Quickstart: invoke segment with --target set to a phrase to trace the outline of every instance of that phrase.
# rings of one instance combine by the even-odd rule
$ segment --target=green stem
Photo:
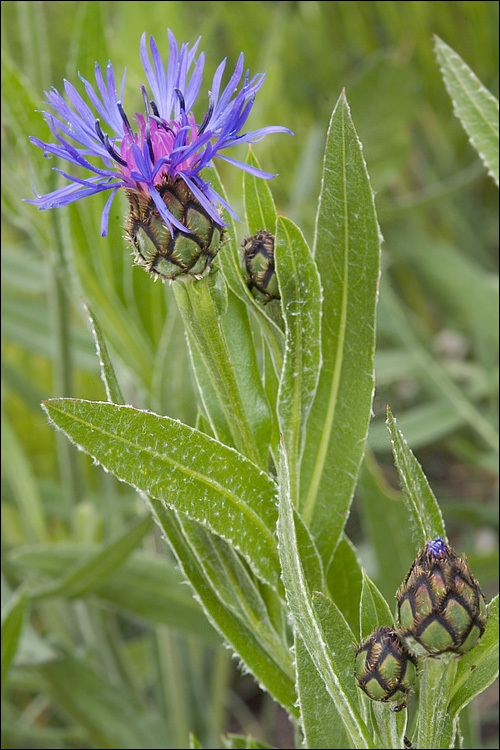
[[[439,659],[427,658],[422,663],[422,673],[420,678],[416,746],[422,750],[429,748],[436,750],[451,748],[454,732],[453,721],[451,721],[447,711],[451,692],[455,679],[458,661],[454,658],[448,662],[443,658]]]
[[[404,748],[404,740],[407,715],[407,709],[396,712],[391,704],[372,701],[371,707],[373,714],[374,722],[378,730],[379,735],[382,741],[382,746],[389,749],[397,749]]]
[[[217,304],[212,294],[209,277],[207,276],[200,280],[174,284],[174,294],[189,337],[196,347],[208,374],[212,387],[215,392],[226,423],[237,450],[250,459],[259,466],[264,468],[264,460],[260,453],[256,440],[250,425],[232,361],[222,327]]]

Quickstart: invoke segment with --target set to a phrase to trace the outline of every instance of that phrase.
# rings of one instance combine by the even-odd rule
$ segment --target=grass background
[[[126,110],[141,109],[139,41],[143,31],[151,33],[166,58],[168,28],[191,45],[201,35],[206,56],[205,87],[224,56],[231,71],[242,49],[251,73],[268,72],[251,114],[250,128],[276,123],[290,127],[296,136],[271,135],[254,148],[262,167],[279,175],[271,184],[280,212],[296,221],[312,241],[326,126],[340,91],[345,87],[372,181],[384,243],[382,283],[378,315],[377,384],[369,442],[388,485],[382,492],[389,498],[398,488],[384,422],[387,401],[441,503],[452,544],[465,552],[489,599],[496,592],[498,563],[497,458],[494,435],[498,374],[497,192],[454,114],[433,53],[433,33],[455,49],[494,95],[498,96],[498,4],[494,2],[2,2],[2,558],[5,600],[21,585],[28,591],[29,606],[21,643],[3,689],[3,747],[185,747],[189,730],[207,747],[218,747],[220,731],[246,731],[284,748],[293,742],[286,718],[248,677],[241,677],[171,568],[164,543],[145,527],[124,563],[108,574],[94,571],[91,585],[70,588],[66,572],[111,540],[123,537],[145,507],[133,493],[96,469],[45,424],[39,401],[52,395],[105,399],[81,296],[92,306],[104,331],[128,402],[195,424],[198,408],[182,331],[168,287],[154,286],[140,269],[134,268],[122,237],[125,206],[115,200],[108,239],[98,234],[103,198],[96,196],[62,211],[38,212],[20,199],[53,189],[56,179],[42,153],[28,142],[28,135],[51,139],[41,115],[44,88],[61,88],[64,77],[77,84],[77,72],[92,81],[94,63],[112,61],[118,78],[127,66]],[[349,521],[349,531],[370,574],[389,598],[406,570],[392,571],[376,558],[371,540],[384,535],[384,521],[367,511],[368,483],[364,484]],[[464,722],[467,747],[497,747],[494,685],[475,704]],[[241,215],[241,173],[221,162],[220,172],[232,204]],[[245,148],[231,155],[244,159]]]

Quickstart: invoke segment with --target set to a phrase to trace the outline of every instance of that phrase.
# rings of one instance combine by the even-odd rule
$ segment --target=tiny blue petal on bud
[[[427,550],[430,556],[436,558],[446,550],[446,543],[442,538],[438,536],[435,540],[427,542]]]

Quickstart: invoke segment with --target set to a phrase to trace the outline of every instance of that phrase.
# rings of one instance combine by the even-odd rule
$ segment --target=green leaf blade
[[[54,700],[75,721],[87,730],[94,746],[105,748],[135,748],[142,750],[161,746],[165,728],[152,713],[140,705],[135,697],[125,686],[113,683],[87,661],[67,656],[47,662],[39,666],[38,670],[46,682],[48,692]]]
[[[350,689],[345,689],[348,679],[352,679],[352,663],[349,669],[349,675],[345,674],[336,662],[335,655],[331,651],[320,621],[314,607],[310,586],[304,571],[296,530],[296,523],[289,488],[286,455],[282,452],[280,464],[280,487],[278,529],[279,549],[283,580],[288,603],[298,634],[303,641],[316,670],[323,680],[329,694],[341,718],[350,741],[354,747],[365,748],[376,746],[359,714],[357,707],[357,700],[353,700]],[[335,607],[332,601],[331,606]]]
[[[267,456],[272,426],[270,410],[259,373],[246,307],[237,296],[225,288],[223,277],[215,278],[209,276],[195,282],[174,284],[174,294],[186,328],[198,384],[214,432],[220,439],[231,435],[231,442],[241,453],[262,466],[267,466]]]
[[[254,235],[260,230],[265,230],[275,234],[276,216],[276,209],[271,191],[267,180],[255,176],[247,172],[244,172],[243,181],[243,195],[247,224],[250,234]],[[258,169],[260,168],[260,164],[254,155],[250,146],[247,160],[247,164]]]
[[[499,625],[499,599],[498,594],[489,605],[488,619],[485,631],[477,645],[459,661],[448,710],[451,716],[456,716],[472,700],[491,684],[492,684],[498,675],[499,655],[498,633]]]
[[[88,316],[91,327],[97,354],[100,366],[101,378],[104,384],[108,401],[119,404],[123,404],[124,400],[114,369],[108,350],[106,342],[101,328],[92,310],[84,300],[83,304]]]
[[[362,588],[362,574],[360,564],[357,558],[356,551],[348,538],[344,536],[338,544],[327,574],[327,580],[328,588],[331,598],[342,613],[354,634],[359,635],[359,607]]]
[[[1,631],[1,680],[2,690],[11,663],[15,656],[22,630],[26,605],[27,596],[25,590],[18,590],[10,598],[2,612]]]
[[[300,229],[289,219],[278,217],[275,250],[276,273],[278,277],[286,331],[285,353],[278,395],[278,414],[280,428],[288,458],[291,490],[295,506],[298,506],[298,485],[300,470],[300,460],[304,444],[306,423],[316,391],[321,365],[321,285],[314,260]]]
[[[469,136],[471,142],[498,186],[499,183],[499,124],[498,120],[499,110],[498,100],[491,94],[472,71],[455,51],[436,36],[435,41],[435,51],[445,84],[449,94],[452,99],[455,113]]]
[[[386,601],[378,589],[363,569],[362,573],[363,577],[360,607],[360,624],[361,640],[365,639],[375,630],[383,625],[387,625],[391,627],[395,626],[393,615]]]
[[[210,582],[211,574],[206,569],[205,562],[193,553],[189,537],[175,513],[166,507],[161,501],[151,498],[151,505],[155,516],[160,526],[164,530],[182,572],[191,585],[210,622],[231,646],[242,661],[269,693],[287,709],[291,715],[297,716],[295,685],[289,674],[263,646],[255,633],[230,609],[226,608]]]
[[[321,677],[317,672],[300,635],[296,631],[295,644],[298,700],[301,712],[301,723],[306,748],[339,747],[349,747],[349,741],[340,717]]]
[[[315,399],[310,412],[301,471],[302,513],[316,540],[321,555],[328,564],[343,530],[348,513],[364,448],[370,416],[374,381],[375,316],[380,260],[380,238],[373,198],[360,143],[353,125],[346,99],[342,94],[332,115],[326,147],[321,194],[317,220],[314,254],[323,290],[322,345],[322,368]]]
[[[73,598],[80,597],[100,586],[120,567],[142,540],[147,531],[151,528],[151,518],[147,516],[135,522],[114,540],[107,543],[101,548],[82,561],[80,560],[73,566],[57,581],[51,585],[34,591],[30,594],[30,599],[36,601],[54,597]]]
[[[69,399],[55,399],[43,403],[50,420],[78,446],[121,480],[200,522],[233,544],[247,560],[257,575],[274,588],[280,588],[280,568],[274,533],[277,515],[275,504],[275,486],[272,480],[252,463],[232,449],[180,422],[126,406]]]
[[[408,506],[418,546],[423,547],[426,542],[440,536],[446,539],[446,533],[443,518],[439,507],[421,467],[411,451],[397,425],[389,407],[387,422],[395,461],[405,493],[405,500]]]

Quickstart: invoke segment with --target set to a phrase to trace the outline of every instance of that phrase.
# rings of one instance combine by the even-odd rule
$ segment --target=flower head
[[[465,556],[460,556],[442,538],[438,537],[427,543],[419,552],[408,574],[397,592],[399,622],[401,626],[400,634],[409,649],[418,657],[427,656],[436,657],[442,654],[453,654],[462,655],[475,646],[485,630],[487,612],[483,594],[467,563]]]
[[[275,270],[274,250],[275,238],[273,234],[265,230],[259,230],[257,234],[245,238],[242,243],[244,264],[246,273],[246,282],[253,295],[259,300],[266,303],[276,299],[280,299],[279,287]]]
[[[388,626],[382,626],[375,631],[361,644],[356,648],[355,675],[358,685],[372,700],[387,702],[397,701],[403,708],[406,695],[413,689],[416,673],[416,660],[407,650],[395,630]]]
[[[166,69],[154,40],[150,38],[150,57],[144,32],[141,41],[141,58],[149,91],[143,85],[144,112],[128,117],[123,106],[125,75],[118,96],[113,65],[108,64],[105,77],[97,63],[95,67],[96,88],[82,77],[88,102],[81,96],[70,82],[65,81],[64,85],[69,104],[54,87],[47,93],[48,101],[57,114],[43,113],[57,143],[46,143],[32,136],[31,141],[44,150],[46,156],[56,155],[87,171],[87,177],[76,177],[56,168],[70,183],[55,191],[28,201],[43,209],[60,207],[99,192],[110,192],[102,214],[101,235],[106,236],[111,204],[118,190],[123,187],[129,196],[133,193],[141,205],[149,204],[173,236],[175,231],[192,234],[184,213],[173,210],[164,199],[166,185],[186,189],[208,219],[220,227],[226,226],[217,209],[218,203],[237,219],[234,211],[201,175],[201,170],[217,157],[259,177],[266,178],[275,176],[229,157],[221,152],[235,144],[257,142],[270,133],[291,132],[286,127],[272,126],[241,133],[251,110],[257,92],[263,84],[265,73],[249,79],[248,70],[238,91],[244,68],[243,53],[239,57],[236,67],[225,88],[220,90],[226,59],[216,70],[208,97],[207,111],[200,122],[192,112],[200,90],[204,63],[204,53],[197,54],[198,40],[190,51],[188,44],[178,45],[173,33],[169,30],[169,57]]]

